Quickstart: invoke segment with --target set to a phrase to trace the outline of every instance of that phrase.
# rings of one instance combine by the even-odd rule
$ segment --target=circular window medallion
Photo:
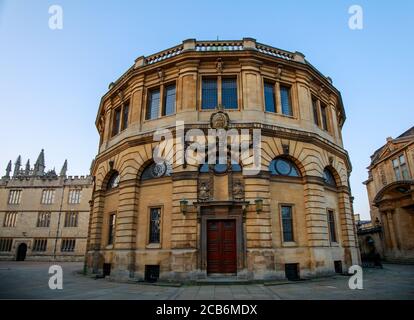
[[[281,175],[289,175],[291,170],[291,166],[289,162],[282,160],[284,159],[278,159],[275,163],[275,168],[277,172]]]
[[[153,168],[152,169],[152,173],[154,177],[160,177],[164,175],[166,171],[166,165],[163,163],[159,163],[161,164],[154,164]]]

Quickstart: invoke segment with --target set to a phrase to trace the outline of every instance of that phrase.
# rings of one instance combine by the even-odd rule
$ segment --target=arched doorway
[[[28,246],[24,243],[21,243],[18,247],[17,252],[17,256],[16,260],[19,261],[24,261],[26,257],[27,247]]]

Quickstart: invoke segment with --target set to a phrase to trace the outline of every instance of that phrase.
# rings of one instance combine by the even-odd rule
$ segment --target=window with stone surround
[[[220,105],[225,109],[238,109],[237,77],[233,76],[220,76],[214,77],[206,76],[202,78],[201,99],[201,110],[211,110],[216,109]]]
[[[11,251],[13,239],[11,238],[0,238],[0,252],[9,252]]]
[[[10,190],[9,194],[8,203],[9,204],[20,204],[21,200],[21,198],[22,190]]]
[[[113,112],[112,129],[112,136],[115,136],[128,127],[129,109],[129,100],[120,105],[120,106],[116,107]]]
[[[267,81],[265,81],[264,84],[264,89],[265,107],[265,111],[267,112],[271,112],[276,113],[276,103],[275,88],[275,84],[271,82]]]
[[[76,240],[73,238],[63,238],[61,242],[61,252],[74,252],[76,243]]]
[[[281,107],[281,111],[283,115],[293,116],[293,112],[291,98],[291,88],[288,86],[284,85],[280,85],[280,91]]]
[[[47,239],[45,238],[35,238],[33,244],[32,252],[45,252],[47,248]]]
[[[314,97],[312,95],[312,107],[314,123],[319,127],[320,127],[319,111],[318,100]]]
[[[6,227],[16,227],[18,213],[16,212],[6,212],[5,214],[3,226]]]
[[[78,204],[80,203],[81,195],[81,189],[70,189],[69,192],[68,199],[68,203],[71,204]]]
[[[77,212],[66,212],[65,214],[65,218],[64,227],[77,227],[78,225],[78,219],[79,213]]]
[[[43,228],[47,228],[50,226],[51,214],[50,212],[39,212],[36,226],[39,227]]]
[[[293,225],[293,209],[292,205],[283,205],[279,208],[281,208],[282,232],[283,230],[283,242],[293,242],[294,240]]]
[[[55,199],[55,189],[44,189],[42,192],[41,204],[53,204]]]
[[[112,245],[115,238],[115,234],[116,218],[116,213],[111,213],[109,216],[109,221],[108,226],[109,224],[108,233],[108,245]]]
[[[158,87],[149,89],[148,93],[146,113],[146,120],[156,119],[162,116],[166,116],[174,114],[176,110],[176,86],[174,82],[169,84],[164,84]]]
[[[335,222],[335,218],[334,211],[330,209],[328,209],[327,212],[327,217],[329,233],[330,241],[335,243],[337,242],[336,231]]]
[[[326,131],[330,130],[329,129],[328,123],[327,106],[323,103],[321,101],[320,106],[322,118],[322,129]]]
[[[401,154],[396,158],[392,160],[392,163],[394,171],[396,178],[396,180],[407,180],[410,178],[409,175],[408,169],[405,158],[404,154]]]
[[[161,208],[150,208],[150,212],[149,235],[149,243],[152,244],[156,244],[160,243],[160,228],[161,212]]]

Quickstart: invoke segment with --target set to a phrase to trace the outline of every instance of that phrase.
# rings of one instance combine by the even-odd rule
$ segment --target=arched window
[[[300,173],[297,167],[291,160],[282,157],[272,160],[269,166],[269,170],[273,176],[274,175],[286,176],[295,177],[300,177]]]
[[[142,181],[159,178],[169,176],[171,176],[172,169],[171,165],[168,164],[164,162],[165,163],[157,163],[153,162],[147,166],[142,173],[141,178]]]
[[[120,177],[118,173],[119,172],[114,172],[110,177],[107,184],[107,190],[111,190],[117,188],[119,185]]]
[[[324,181],[327,185],[331,186],[336,187],[336,181],[332,172],[329,168],[325,168],[323,172],[323,175]]]

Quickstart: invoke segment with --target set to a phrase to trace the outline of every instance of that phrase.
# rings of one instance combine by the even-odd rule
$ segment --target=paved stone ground
[[[81,263],[60,263],[64,271],[63,282],[63,290],[50,290],[48,286],[48,268],[53,263],[37,262],[0,262],[0,299],[144,299],[166,299],[259,299],[409,299],[414,300],[414,266],[385,264],[384,269],[364,269],[364,290],[349,290],[348,285],[348,277],[343,276],[277,285],[250,284],[246,285],[203,285],[175,287],[168,287],[140,284],[120,283],[110,282],[104,279],[95,280],[75,273],[83,268]]]

